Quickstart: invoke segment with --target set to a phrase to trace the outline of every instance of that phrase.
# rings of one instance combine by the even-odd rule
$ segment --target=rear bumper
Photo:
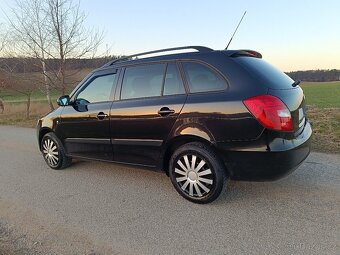
[[[223,159],[230,174],[231,179],[239,180],[256,181],[276,180],[292,172],[306,159],[310,152],[310,139],[312,134],[312,130],[309,122],[306,122],[303,132],[293,139],[281,138],[273,138],[273,134],[269,133],[264,133],[260,140],[252,143],[247,142],[247,145],[239,145],[239,147],[231,148],[223,144],[218,144],[219,152]]]

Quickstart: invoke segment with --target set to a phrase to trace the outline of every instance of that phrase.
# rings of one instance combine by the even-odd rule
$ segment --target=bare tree
[[[71,76],[75,73],[66,73],[67,68],[66,65],[68,59],[75,59],[80,58],[93,57],[102,41],[103,37],[103,32],[85,28],[85,23],[86,15],[80,11],[80,3],[69,0],[47,0],[49,9],[48,9],[51,22],[51,30],[52,38],[56,38],[53,41],[53,52],[58,52],[54,58],[59,60],[59,68],[57,77],[59,78],[62,93],[65,94],[66,86],[66,80],[67,76]]]
[[[4,105],[4,101],[0,98],[0,112],[2,115],[5,109]]]
[[[4,31],[4,26],[1,22],[0,24],[0,57],[2,56],[2,52],[4,48],[6,43],[7,35]],[[2,114],[4,112],[5,108],[4,102],[2,98],[0,96],[0,113]],[[0,90],[4,82],[3,77],[2,77],[0,73]]]
[[[2,56],[2,52],[4,49],[6,44],[7,38],[7,34],[4,30],[4,28],[3,30],[4,25],[0,23],[0,56]]]
[[[43,77],[46,96],[49,105],[52,110],[54,108],[51,99],[51,88],[47,71],[46,60],[50,54],[49,48],[51,47],[51,38],[50,27],[48,26],[49,14],[45,11],[48,7],[46,0],[15,0],[16,6],[11,8],[11,15],[7,17],[11,29],[12,41],[11,45],[12,49],[12,53],[16,53],[17,55],[26,57],[28,56],[36,58],[40,60]]]
[[[37,89],[37,84],[35,81],[37,74],[27,73],[25,71],[19,74],[14,71],[15,67],[14,68],[7,65],[6,67],[1,69],[1,75],[0,88],[13,91],[23,95],[26,97],[26,114],[25,112],[26,119],[29,119],[30,114],[31,98],[33,91]],[[20,60],[20,64],[25,67],[31,64],[31,59],[27,59],[21,58]],[[19,59],[17,63],[19,63]]]
[[[14,52],[20,52],[21,56],[31,56],[40,60],[44,81],[46,96],[51,109],[53,109],[50,92],[52,87],[58,87],[64,95],[66,88],[67,80],[74,80],[67,78],[77,73],[68,70],[67,62],[66,60],[93,57],[102,41],[103,37],[103,32],[96,30],[85,28],[86,15],[80,9],[80,2],[71,0],[15,0],[16,6],[12,8],[12,15],[7,16],[8,20],[13,31],[13,43],[10,47],[15,47]],[[57,69],[48,67],[48,59],[52,59],[57,60],[59,64]]]

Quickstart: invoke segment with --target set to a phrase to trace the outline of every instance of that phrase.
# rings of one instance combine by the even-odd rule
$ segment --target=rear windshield
[[[249,57],[238,57],[234,59],[239,63],[245,68],[252,74],[256,77],[260,79],[264,82],[266,86],[272,89],[293,89],[292,85],[294,81],[288,76],[284,73],[275,67],[271,65],[265,61],[259,58]]]

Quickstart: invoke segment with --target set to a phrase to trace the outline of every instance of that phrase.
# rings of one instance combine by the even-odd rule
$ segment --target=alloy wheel
[[[50,166],[55,167],[58,165],[59,161],[59,154],[58,150],[57,145],[52,139],[48,138],[46,139],[45,139],[42,146],[43,148],[42,152],[47,162]]]
[[[176,181],[180,188],[191,197],[196,197],[200,198],[207,195],[213,187],[215,177],[211,168],[206,160],[199,156],[195,155],[185,154],[178,159],[176,163],[174,172],[175,172]]]

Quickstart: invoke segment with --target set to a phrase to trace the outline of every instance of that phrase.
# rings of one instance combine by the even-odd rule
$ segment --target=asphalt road
[[[214,203],[206,205],[198,205],[188,202],[178,195],[165,174],[111,164],[92,162],[77,162],[68,169],[60,171],[49,170],[37,148],[35,130],[30,129],[0,126],[0,224],[8,229],[8,236],[15,239],[14,245],[20,245],[36,254],[319,254],[340,254],[340,156],[316,153],[312,153],[303,165],[289,176],[279,181],[263,183],[237,182],[229,182],[224,194]]]

